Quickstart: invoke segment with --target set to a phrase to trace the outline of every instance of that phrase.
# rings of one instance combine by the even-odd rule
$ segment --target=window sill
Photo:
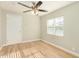
[[[46,34],[49,36],[54,38],[55,39],[64,39],[64,36],[55,35],[51,34]]]

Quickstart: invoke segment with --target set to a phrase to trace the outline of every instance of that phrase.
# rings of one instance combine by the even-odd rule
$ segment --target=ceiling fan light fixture
[[[38,15],[39,11],[38,13],[38,10],[34,11],[34,9],[31,13],[34,15]]]

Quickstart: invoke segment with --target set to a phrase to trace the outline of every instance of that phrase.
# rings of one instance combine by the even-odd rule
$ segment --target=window
[[[58,17],[47,21],[47,33],[50,34],[61,36],[65,35],[64,34],[64,17],[62,16],[60,17]]]

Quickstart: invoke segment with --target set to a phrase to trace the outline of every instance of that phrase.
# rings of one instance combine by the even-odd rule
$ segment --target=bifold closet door
[[[7,44],[12,44],[17,43],[22,41],[22,16],[17,14],[7,14],[7,27],[6,25],[7,29]]]

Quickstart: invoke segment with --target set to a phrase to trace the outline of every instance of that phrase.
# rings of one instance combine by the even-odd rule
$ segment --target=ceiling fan
[[[41,1],[36,2],[38,3],[32,2],[33,5],[32,6],[28,6],[22,3],[18,2],[18,4],[19,4],[30,9],[30,10],[23,11],[23,13],[30,12],[31,11],[36,15],[38,15],[38,12],[48,12],[48,11],[41,9],[39,9],[39,8],[43,2]]]

